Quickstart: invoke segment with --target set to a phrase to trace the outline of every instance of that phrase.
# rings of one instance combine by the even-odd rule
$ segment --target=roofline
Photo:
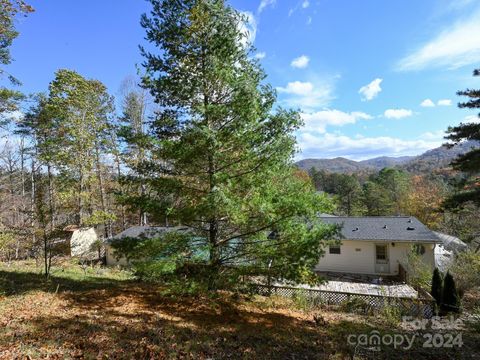
[[[385,218],[390,218],[397,219],[401,218],[412,219],[416,219],[416,217],[414,216],[408,216],[404,215],[396,216],[324,216],[320,215],[317,217],[321,218],[336,219],[343,219],[341,218],[351,219],[372,218],[376,219]]]
[[[345,240],[350,241],[360,241],[381,242],[404,242],[425,243],[441,243],[443,242],[439,239],[433,239],[419,240],[421,239],[415,240],[406,240],[386,239],[358,239],[346,238],[342,238],[340,239],[336,239],[341,241]]]

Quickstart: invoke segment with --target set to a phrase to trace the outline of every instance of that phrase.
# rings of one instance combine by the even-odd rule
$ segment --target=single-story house
[[[357,217],[345,217],[327,216],[319,215],[321,221],[327,224],[337,225],[341,227],[338,243],[333,241],[326,249],[325,254],[320,260],[315,269],[318,272],[346,273],[382,276],[394,276],[399,275],[400,265],[404,264],[408,254],[413,246],[424,261],[432,270],[439,265],[439,260],[435,255],[437,246],[444,246],[445,239],[442,234],[431,231],[415,217],[401,216]]]
[[[160,237],[168,232],[187,231],[190,229],[184,226],[169,227],[151,226],[133,226],[114,236],[104,242],[106,258],[106,265],[111,266],[129,266],[130,264],[126,258],[122,256],[118,256],[112,246],[112,243],[119,240],[127,238],[150,239]]]
[[[467,246],[458,239],[444,234],[431,231],[415,217],[399,216],[373,217],[339,217],[325,214],[321,214],[319,218],[323,223],[341,226],[340,236],[327,247],[324,255],[319,261],[315,268],[317,272],[325,272],[382,276],[398,276],[400,267],[414,246],[424,262],[432,269],[438,266],[442,271],[447,260],[454,257],[445,253],[445,249],[461,251]],[[112,243],[125,238],[136,238],[140,239],[160,237],[168,232],[184,231],[190,231],[188,227],[183,226],[171,227],[143,226],[133,226],[105,241],[106,264],[110,266],[126,266],[130,265],[127,259],[115,253]]]

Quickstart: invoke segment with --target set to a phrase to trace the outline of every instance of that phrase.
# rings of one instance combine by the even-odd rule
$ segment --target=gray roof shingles
[[[318,216],[325,224],[334,224],[342,226],[341,231],[341,238],[347,240],[362,240],[367,241],[371,240],[378,241],[397,241],[441,243],[442,242],[437,235],[436,235],[417,219],[414,217],[401,216],[379,217],[332,217]]]
[[[126,238],[151,239],[151,238],[160,237],[165,234],[171,232],[184,232],[189,230],[189,228],[184,226],[169,227],[153,226],[133,226],[107,240],[106,243],[110,243],[114,241]]]

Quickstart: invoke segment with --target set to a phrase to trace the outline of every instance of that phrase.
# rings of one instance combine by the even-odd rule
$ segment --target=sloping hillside
[[[302,169],[307,171],[311,169],[312,167],[318,170],[325,170],[330,172],[345,173],[349,173],[358,172],[364,170],[375,170],[375,168],[371,166],[352,160],[340,157],[332,159],[305,159],[297,162],[297,166]]]
[[[439,147],[428,151],[420,155],[415,157],[402,165],[401,168],[414,173],[419,173],[448,168],[453,160],[460,155],[470,151],[473,147],[480,146],[479,142],[470,141],[468,142],[462,143],[450,149],[444,146]]]
[[[415,158],[415,156],[392,157],[382,156],[384,157],[379,157],[371,159],[360,161],[359,163],[367,166],[376,168],[377,169],[381,169],[387,167],[392,167],[403,164]]]
[[[392,167],[402,165],[416,157],[411,156],[399,157],[397,158],[384,156],[360,161],[356,161],[340,157],[329,159],[305,159],[297,162],[297,166],[302,169],[307,171],[311,169],[312,167],[318,170],[324,170],[329,172],[342,173],[353,173],[369,171],[377,171],[386,167]]]
[[[366,358],[385,359],[473,359],[478,352],[479,333],[470,328],[462,332],[462,348],[423,348],[423,335],[413,342],[417,330],[387,321],[381,313],[363,315],[344,312],[347,308],[324,305],[314,307],[302,298],[291,300],[278,297],[247,296],[225,292],[207,295],[189,296],[175,296],[165,287],[133,281],[116,269],[88,268],[85,275],[78,265],[66,264],[61,268],[55,269],[50,280],[46,282],[33,261],[0,265],[0,359],[250,359],[362,359]],[[411,348],[404,350],[385,344],[376,352],[349,342],[351,336],[361,336],[374,332],[382,334],[400,334],[412,339]]]
[[[398,167],[410,172],[415,173],[429,172],[435,170],[448,168],[451,161],[460,155],[468,151],[473,147],[480,146],[478,142],[469,141],[458,145],[450,149],[444,146],[439,147],[428,151],[418,156],[388,157],[379,157],[361,161],[356,161],[340,157],[332,159],[305,159],[296,163],[299,168],[307,171],[313,168],[330,172],[339,173],[353,173],[369,171],[378,171],[385,167]]]

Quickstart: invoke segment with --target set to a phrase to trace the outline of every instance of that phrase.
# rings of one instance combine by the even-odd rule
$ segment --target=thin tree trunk
[[[44,266],[45,276],[48,280],[49,274],[49,256],[48,241],[45,229],[43,231],[44,255]]]
[[[35,161],[33,157],[32,156],[31,165],[31,210],[31,220],[32,240],[32,244],[36,249],[36,243],[35,224],[35,201],[36,191],[35,170]],[[37,256],[34,257],[37,258]]]
[[[50,162],[47,162],[47,168],[48,184],[49,206],[49,210],[51,227],[52,231],[55,227],[56,225],[56,209],[55,211],[56,206],[54,197],[53,178],[51,166]]]
[[[139,225],[142,226],[147,226],[148,223],[147,214],[143,209],[141,211],[140,209],[139,220]],[[146,193],[146,188],[145,184],[142,183],[140,186],[140,191],[142,198]]]
[[[21,184],[22,200],[25,196],[26,191],[25,184],[25,154],[24,139],[22,136],[20,143],[20,152],[21,160],[20,158],[21,166],[21,170],[20,168],[21,174]]]
[[[78,217],[79,215],[78,224],[79,226],[83,226],[84,216],[84,203],[83,199],[84,183],[84,176],[83,167],[80,167],[79,189],[78,206]]]
[[[120,181],[121,175],[121,171],[120,158],[117,151],[115,151],[115,157],[117,173],[117,181]],[[125,230],[126,228],[126,217],[125,208],[123,204],[121,206],[121,216],[122,226],[122,230]],[[124,190],[121,187],[120,191]]]
[[[103,175],[101,170],[100,153],[98,145],[95,146],[96,164],[97,176],[99,183],[100,194],[101,202],[101,208],[103,213],[105,214],[107,213],[106,198],[106,194]],[[111,226],[111,221],[104,222],[104,229],[105,237],[109,239],[112,235]]]

